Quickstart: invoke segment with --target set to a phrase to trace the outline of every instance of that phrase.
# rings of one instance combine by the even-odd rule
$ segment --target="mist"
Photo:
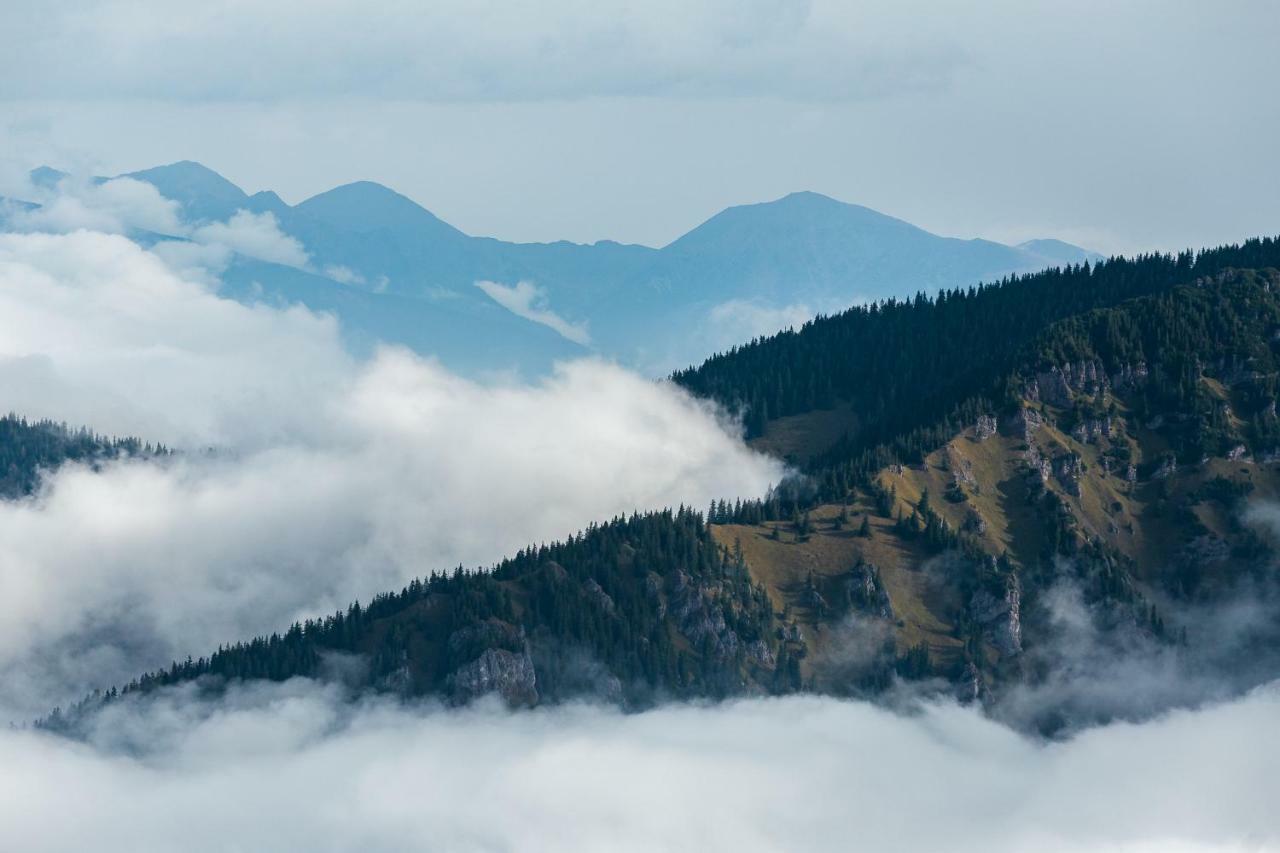
[[[338,688],[296,679],[285,684],[240,686],[216,700],[202,699],[195,684],[108,706],[83,744],[32,731],[0,731],[0,840],[7,849],[204,850],[272,849],[363,850],[559,850],[821,851],[1224,850],[1269,849],[1280,842],[1280,816],[1274,808],[1274,770],[1280,751],[1274,728],[1280,693],[1274,685],[1202,710],[1169,713],[1140,726],[1119,724],[1092,729],[1064,742],[1045,743],[1022,736],[967,707],[926,702],[901,713],[858,702],[812,697],[746,700],[713,706],[675,705],[631,715],[583,704],[515,713],[486,704],[453,711],[372,701],[351,704]]]

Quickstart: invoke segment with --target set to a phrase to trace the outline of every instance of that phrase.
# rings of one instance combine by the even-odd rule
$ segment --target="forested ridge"
[[[29,421],[14,414],[0,417],[0,498],[13,498],[31,494],[37,486],[41,472],[55,469],[66,462],[94,463],[121,456],[162,455],[168,452],[163,446],[153,445],[132,437],[114,438],[99,435],[85,428],[73,429],[64,424],[47,420]]]
[[[360,666],[345,669],[360,685],[408,696],[436,695],[456,702],[494,691],[518,705],[588,694],[641,705],[657,697],[728,696],[748,690],[790,690],[798,686],[798,670],[778,641],[770,599],[750,576],[741,556],[717,544],[700,513],[685,508],[616,518],[562,542],[525,549],[489,570],[433,572],[400,589],[327,616],[296,623],[285,631],[223,646],[208,656],[182,661],[91,697],[70,711],[57,711],[41,725],[62,729],[102,702],[196,679],[218,688],[229,680],[332,676],[345,656],[358,656]]]
[[[1110,308],[1135,297],[1162,293],[1231,268],[1280,267],[1280,238],[1263,238],[1195,253],[1143,255],[1007,278],[995,283],[855,307],[838,315],[815,318],[797,330],[788,330],[734,349],[671,377],[694,394],[712,399],[744,416],[748,437],[760,436],[769,420],[847,403],[860,421],[855,434],[811,465],[814,471],[841,467],[841,476],[867,477],[894,455],[868,452],[894,444],[898,453],[917,457],[949,436],[951,427],[943,421],[968,422],[982,407],[994,405],[995,383],[1023,366],[1024,349],[1056,321],[1095,310]]]

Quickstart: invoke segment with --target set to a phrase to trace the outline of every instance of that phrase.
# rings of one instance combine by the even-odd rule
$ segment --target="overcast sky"
[[[0,158],[9,173],[41,163],[112,173],[183,159],[198,159],[251,191],[273,187],[290,203],[347,180],[373,179],[395,187],[467,232],[520,240],[617,240],[663,244],[725,206],[811,189],[894,214],[941,233],[1012,240],[1052,234],[1105,251],[1209,244],[1280,230],[1280,110],[1273,90],[1280,73],[1280,3],[1120,2],[933,4],[758,0],[616,4],[567,0],[520,3],[477,2],[383,3],[376,14],[345,2],[162,2],[9,2],[0,7]]]

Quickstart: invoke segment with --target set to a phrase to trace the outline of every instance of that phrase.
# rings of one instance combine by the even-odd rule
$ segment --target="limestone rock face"
[[[451,697],[456,701],[463,703],[495,692],[511,705],[534,705],[538,700],[535,670],[527,649],[517,653],[503,649],[489,648],[482,652],[478,658],[457,668],[448,678],[447,683]]]
[[[971,598],[969,609],[972,618],[983,627],[984,635],[1002,656],[1011,657],[1021,653],[1021,585],[1015,575],[1009,575],[1001,597],[985,589],[978,590]]]
[[[886,619],[892,619],[894,614],[888,595],[880,579],[879,572],[875,566],[869,563],[860,563],[851,570],[845,585],[850,607],[861,613]]]
[[[1048,482],[1053,472],[1053,467],[1051,462],[1043,456],[1035,443],[1030,442],[1024,455],[1025,460],[1032,475],[1038,478],[1042,484]]]
[[[1027,398],[1061,408],[1069,408],[1078,394],[1102,398],[1112,384],[1100,362],[1096,360],[1083,360],[1078,362],[1051,366],[1048,370],[1039,372],[1026,385]]]
[[[759,639],[747,645],[746,652],[747,659],[767,668],[773,668],[777,662],[773,651],[765,640]]]
[[[681,570],[668,577],[667,610],[680,632],[696,647],[708,644],[714,657],[721,662],[733,659],[741,642],[736,632],[728,626],[723,610],[717,603],[714,591],[711,587],[697,584],[691,576]]]
[[[451,699],[461,704],[486,695],[496,693],[511,705],[531,705],[537,703],[536,675],[527,640],[522,629],[496,620],[488,620],[453,631],[446,645],[450,658],[460,662],[446,678],[446,688]]]
[[[1101,439],[1111,439],[1114,435],[1115,430],[1113,421],[1110,415],[1102,418],[1087,419],[1080,422],[1072,431],[1072,436],[1080,443],[1096,443]]]
[[[1083,463],[1081,457],[1076,454],[1072,453],[1060,457],[1054,461],[1053,468],[1054,475],[1067,493],[1073,496],[1079,497],[1081,492],[1080,481],[1083,476]]]
[[[968,459],[960,458],[951,464],[951,469],[955,483],[958,485],[964,485],[973,488],[977,486],[977,481],[973,471],[973,465]]]
[[[981,442],[990,438],[996,434],[997,429],[997,425],[995,417],[990,415],[979,415],[976,422],[975,429],[975,437],[977,441]]]
[[[1010,428],[1013,433],[1029,443],[1033,439],[1034,433],[1043,426],[1043,418],[1040,413],[1032,409],[1024,407],[1014,414],[1010,422]]]
[[[986,682],[981,672],[974,662],[970,661],[966,665],[961,675],[955,683],[955,693],[957,700],[963,704],[968,704],[987,701],[990,695]]]

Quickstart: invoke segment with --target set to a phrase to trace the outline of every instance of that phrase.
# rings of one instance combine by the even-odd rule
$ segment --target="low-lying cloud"
[[[193,684],[116,705],[99,717],[84,745],[31,731],[0,732],[0,847],[37,851],[97,849],[139,851],[256,849],[391,850],[844,851],[1210,851],[1274,849],[1280,842],[1280,815],[1274,807],[1274,768],[1280,757],[1273,724],[1280,711],[1280,690],[1273,684],[1227,704],[1165,715],[1140,726],[1120,724],[1093,729],[1062,743],[1032,741],[970,709],[934,702],[900,714],[864,703],[813,697],[745,700],[712,706],[673,705],[632,716],[586,705],[510,713],[490,704],[454,711],[369,701],[351,705],[338,689],[296,679],[285,684],[243,684],[217,700],[201,699]]]
[[[185,453],[158,461],[125,460],[95,471],[71,465],[49,476],[37,496],[0,507],[0,718],[18,719],[166,662],[340,607],[437,569],[488,564],[530,543],[559,538],[615,514],[684,503],[699,506],[725,495],[759,495],[782,475],[780,464],[745,448],[734,422],[679,389],[592,359],[565,364],[536,384],[470,382],[404,350],[387,349],[362,362],[343,351],[334,321],[299,308],[282,310],[227,301],[120,236],[82,233],[0,235],[0,373],[7,409],[179,446]]]
[[[519,281],[513,287],[491,281],[477,281],[476,286],[497,303],[518,316],[550,328],[566,339],[584,346],[590,345],[590,336],[585,323],[572,323],[551,310],[545,290],[527,281]]]
[[[64,234],[79,231],[126,235],[144,234],[153,244],[152,249],[176,270],[189,275],[217,274],[225,269],[233,254],[310,271],[310,255],[298,239],[283,232],[274,213],[237,210],[225,221],[207,222],[194,227],[183,219],[180,203],[163,196],[153,184],[124,176],[104,180],[81,175],[66,175],[51,183],[40,183],[25,179],[15,188],[21,199],[9,199],[0,210],[0,221],[6,229],[18,232]],[[338,266],[321,272],[339,281],[353,281],[354,273]]]
[[[302,244],[295,238],[283,233],[274,214],[270,212],[256,213],[245,210],[238,210],[225,222],[214,222],[196,228],[192,234],[193,239],[200,244],[224,246],[231,250],[244,256],[278,264],[300,268],[307,268],[310,259]]]
[[[7,226],[15,230],[63,233],[78,230],[86,230],[123,235],[132,230],[142,230],[161,235],[178,236],[186,233],[178,203],[166,198],[150,183],[127,177],[119,177],[104,181],[99,181],[67,175],[54,186],[38,186],[28,183],[21,191],[24,199],[38,205],[31,209],[10,210]]]

